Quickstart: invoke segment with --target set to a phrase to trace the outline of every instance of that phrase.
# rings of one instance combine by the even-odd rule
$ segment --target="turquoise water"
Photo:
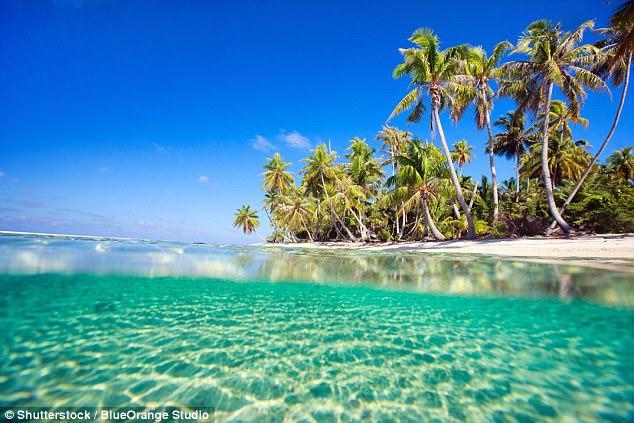
[[[275,249],[24,236],[0,236],[0,406],[106,407],[111,406],[214,408],[216,421],[604,421],[634,421],[634,279],[631,273],[469,256],[291,251]]]

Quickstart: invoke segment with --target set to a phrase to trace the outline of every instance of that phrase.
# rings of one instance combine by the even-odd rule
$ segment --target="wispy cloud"
[[[205,175],[202,175],[198,177],[198,181],[202,184],[208,184],[210,181],[210,177]]]
[[[2,171],[0,171],[0,177],[4,177],[6,174]]]
[[[110,168],[107,166],[99,166],[97,170],[102,173],[106,173],[110,171]]]
[[[256,135],[254,139],[250,140],[252,147],[257,150],[266,152],[274,150],[277,147],[271,143],[267,138],[261,135]]]
[[[165,154],[169,152],[168,148],[165,147],[157,143],[152,143],[152,144],[156,151],[160,153]]]
[[[309,138],[303,135],[297,131],[286,132],[286,130],[282,129],[279,134],[278,138],[282,141],[289,147],[299,149],[308,149],[312,146]]]

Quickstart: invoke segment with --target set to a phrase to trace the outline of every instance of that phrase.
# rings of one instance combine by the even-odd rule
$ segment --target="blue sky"
[[[616,4],[593,0],[533,1],[528,8],[515,2],[332,1],[310,2],[284,1],[242,1],[238,2],[114,0],[3,0],[0,7],[0,229],[211,242],[259,242],[259,237],[246,237],[231,227],[234,210],[245,202],[261,208],[261,164],[278,149],[298,173],[308,148],[328,139],[341,154],[352,136],[372,139],[406,89],[407,81],[394,81],[390,74],[400,57],[397,48],[408,46],[407,37],[418,27],[432,27],[438,34],[444,47],[465,42],[490,48],[503,38],[513,42],[530,21],[543,18],[559,21],[569,29],[592,17],[603,27]],[[578,127],[574,135],[598,147],[609,128],[620,92],[616,89],[613,102],[607,94],[591,94],[583,111],[591,123],[589,128]],[[469,113],[456,126],[443,116],[449,142],[464,138],[477,147],[476,161],[464,171],[477,177],[489,172],[483,152],[484,134],[475,130]],[[608,151],[632,144],[634,103],[630,101]],[[394,123],[424,137],[427,132],[424,125],[407,126],[400,118]],[[512,177],[512,164],[498,158],[501,177]],[[513,108],[509,101],[500,101],[495,105],[494,118]],[[487,26],[475,18],[486,18]]]

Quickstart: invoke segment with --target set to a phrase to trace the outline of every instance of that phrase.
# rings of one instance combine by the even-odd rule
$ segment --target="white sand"
[[[508,257],[519,257],[537,260],[546,260],[550,262],[557,259],[578,259],[579,263],[591,261],[597,264],[601,263],[616,266],[624,265],[630,269],[634,268],[634,234],[605,234],[603,235],[579,236],[567,239],[563,238],[527,238],[476,240],[472,241],[460,240],[420,242],[382,243],[350,243],[340,242],[283,244],[288,248],[340,248],[356,250],[379,251],[435,252],[444,253],[462,253],[494,255]]]

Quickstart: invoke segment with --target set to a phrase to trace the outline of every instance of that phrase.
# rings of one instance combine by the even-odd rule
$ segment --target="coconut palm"
[[[510,78],[516,78],[503,90],[520,100],[520,111],[529,106],[535,110],[539,109],[544,116],[550,111],[553,89],[555,84],[567,99],[572,114],[576,115],[586,95],[584,87],[595,89],[607,88],[603,80],[595,73],[587,68],[601,62],[604,56],[600,49],[589,44],[579,45],[585,30],[594,28],[593,20],[585,22],[572,32],[563,32],[559,26],[543,20],[531,23],[524,34],[520,38],[515,52],[526,54],[529,60],[511,62],[503,66],[504,70]],[[570,227],[560,214],[555,202],[549,165],[548,148],[550,134],[549,127],[550,119],[543,119],[541,159],[543,182],[549,210],[564,233],[570,233]]]
[[[619,181],[625,182],[634,179],[634,147],[630,146],[617,150],[610,155],[607,160],[609,170],[612,177]]]
[[[623,3],[610,20],[611,27],[600,31],[607,37],[596,44],[607,54],[606,60],[597,67],[597,73],[610,80],[615,87],[623,85],[619,102],[612,124],[603,142],[595,154],[584,172],[559,210],[561,214],[572,201],[582,185],[592,171],[613,135],[618,124],[625,101],[629,83],[632,54],[634,54],[634,0],[630,0]],[[549,229],[554,229],[556,223],[554,222]]]
[[[264,178],[264,189],[267,191],[272,191],[280,194],[284,194],[290,190],[294,186],[295,182],[291,173],[286,170],[292,163],[285,162],[280,154],[276,152],[272,158],[267,159],[267,163],[263,167],[265,171],[263,174]]]
[[[575,142],[570,137],[566,138],[562,138],[562,131],[557,131],[549,140],[548,166],[553,186],[560,186],[564,180],[577,180],[581,175],[590,160],[590,154],[586,151],[587,145],[584,140]],[[521,162],[521,173],[524,178],[539,178],[542,171],[541,153],[542,143],[535,143],[528,152],[523,155]]]
[[[508,112],[506,115],[502,116],[495,121],[494,125],[502,129],[502,133],[494,135],[493,140],[493,150],[495,154],[501,155],[509,159],[515,159],[515,182],[516,200],[519,192],[520,157],[526,150],[527,146],[531,140],[531,135],[525,130],[525,120],[523,115],[519,112]]]
[[[493,136],[490,117],[493,106],[494,91],[490,85],[492,81],[496,81],[502,72],[498,66],[500,61],[506,52],[513,48],[512,44],[507,41],[502,41],[495,46],[490,57],[482,47],[474,47],[470,49],[461,69],[459,75],[454,76],[453,80],[456,97],[452,111],[452,117],[456,120],[461,116],[468,104],[474,103],[476,127],[481,130],[486,127],[488,136],[486,150],[489,155],[489,163],[493,188],[493,199],[494,203],[493,218],[497,219],[499,208],[497,180],[492,143]]]
[[[351,216],[358,226],[362,241],[368,240],[371,234],[367,227],[363,221],[363,213],[364,203],[367,198],[363,187],[355,184],[351,176],[346,174],[339,174],[330,187],[332,190],[326,200],[330,208],[336,215],[341,225],[352,240],[357,240],[352,234],[344,220],[347,216]]]
[[[613,48],[613,54],[608,62],[610,70],[608,69],[611,74],[614,70],[622,65],[621,61],[631,61],[631,56],[634,52],[634,0],[626,0],[621,5],[614,13],[610,20],[610,31],[613,35],[611,42]]]
[[[397,164],[393,157],[403,153],[408,140],[412,139],[412,134],[409,132],[400,130],[394,127],[388,125],[384,125],[380,132],[376,135],[376,139],[382,141],[382,150],[388,152],[390,158],[386,163],[392,163],[392,176],[397,172]]]
[[[335,161],[337,156],[335,152],[329,152],[325,144],[321,144],[311,151],[312,155],[304,160],[306,164],[302,172],[303,175],[302,184],[305,188],[307,193],[313,195],[318,198],[322,197],[326,192],[326,185],[335,179],[337,174],[337,170],[335,165]]]
[[[346,168],[347,172],[351,176],[354,183],[364,188],[368,194],[374,195],[377,191],[383,171],[379,162],[374,157],[375,149],[369,146],[365,140],[355,136],[350,142],[350,146],[345,150],[350,152],[346,156],[348,162]]]
[[[451,180],[454,187],[457,199],[466,216],[468,224],[467,238],[471,239],[475,237],[475,231],[472,216],[464,197],[452,160],[450,151],[446,141],[439,115],[440,111],[451,105],[452,100],[450,88],[452,78],[458,73],[459,59],[466,57],[467,47],[461,46],[440,50],[438,37],[429,29],[417,29],[409,39],[416,47],[400,49],[404,61],[394,69],[393,76],[399,78],[408,75],[414,88],[396,105],[388,120],[413,107],[407,119],[412,122],[420,121],[425,110],[423,102],[426,93],[430,98],[432,126],[438,133],[447,163]]]
[[[459,169],[459,176],[462,177],[462,170],[464,165],[471,162],[474,155],[472,151],[475,147],[468,144],[467,140],[463,139],[455,143],[451,152],[453,161],[458,165]]]
[[[398,164],[394,157],[403,153],[406,147],[408,141],[412,139],[412,133],[400,130],[392,126],[384,125],[381,131],[376,135],[376,139],[382,141],[382,150],[388,152],[389,158],[384,164],[390,163],[392,167],[392,177],[398,172]],[[407,218],[407,213],[402,203],[393,202],[394,207],[401,210],[401,217],[397,211],[395,220],[396,230],[396,235],[399,239],[402,237]],[[388,198],[395,200],[399,197],[392,194]]]
[[[260,225],[259,218],[256,210],[252,209],[250,205],[244,205],[236,211],[233,226],[237,228],[241,228],[245,234],[250,234],[255,231]]]
[[[425,223],[434,238],[441,240],[445,239],[444,235],[439,231],[431,215],[429,205],[431,201],[436,201],[441,192],[446,192],[447,165],[439,150],[431,144],[423,144],[419,141],[410,141],[406,153],[395,157],[399,164],[399,172],[394,176],[388,179],[387,185],[398,187],[407,187],[409,192],[406,202],[410,208],[414,204],[421,204]]]
[[[280,208],[280,214],[286,226],[290,228],[295,233],[301,231],[305,231],[310,241],[314,241],[310,225],[314,219],[316,207],[313,197],[306,197],[300,188],[295,188],[286,195]]]

